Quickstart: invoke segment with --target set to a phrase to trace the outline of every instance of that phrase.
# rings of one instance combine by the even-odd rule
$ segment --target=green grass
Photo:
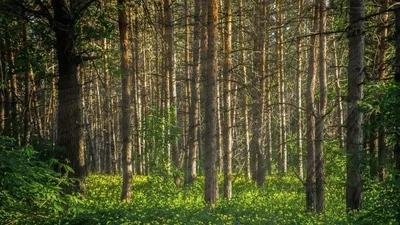
[[[396,217],[392,217],[386,220],[375,221],[367,216],[369,212],[360,212],[354,215],[346,214],[345,206],[344,185],[339,183],[328,184],[326,188],[326,212],[321,215],[315,215],[305,212],[305,201],[304,186],[294,177],[268,177],[266,187],[259,188],[244,179],[238,178],[233,185],[233,197],[231,201],[220,200],[216,207],[210,208],[206,206],[203,200],[203,179],[199,178],[194,184],[188,187],[176,188],[172,181],[165,181],[161,178],[151,177],[134,177],[132,202],[120,203],[121,183],[121,176],[92,175],[87,178],[87,198],[73,208],[74,210],[51,221],[51,223],[68,224],[356,224],[372,224],[397,224]]]

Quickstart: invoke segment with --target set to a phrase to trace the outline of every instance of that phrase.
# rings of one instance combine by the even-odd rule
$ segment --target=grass
[[[352,224],[355,217],[346,215],[345,208],[344,190],[343,185],[328,185],[326,191],[326,212],[321,215],[314,215],[306,212],[305,207],[304,186],[294,177],[268,177],[266,187],[259,188],[254,184],[240,178],[236,180],[233,186],[233,197],[231,201],[220,200],[216,206],[211,208],[206,206],[203,200],[203,179],[199,178],[194,184],[188,187],[176,188],[171,180],[166,181],[161,178],[136,176],[133,180],[133,193],[131,202],[120,203],[121,184],[122,180],[119,176],[91,175],[87,178],[87,195],[85,199],[74,207],[73,211],[56,219],[61,224]]]

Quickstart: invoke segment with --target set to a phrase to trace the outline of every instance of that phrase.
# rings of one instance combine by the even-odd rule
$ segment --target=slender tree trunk
[[[319,0],[319,32],[320,36],[319,61],[319,90],[320,94],[319,103],[319,110],[318,115],[316,121],[316,135],[315,146],[316,188],[316,212],[321,213],[324,209],[324,205],[325,200],[324,195],[324,157],[323,146],[325,114],[326,114],[327,93],[326,62],[326,37],[324,33],[326,32],[326,0]]]
[[[349,14],[350,22],[348,34],[349,40],[349,53],[348,76],[348,105],[347,128],[347,141],[346,145],[347,159],[346,201],[346,205],[349,210],[360,209],[363,203],[361,158],[363,141],[362,139],[363,133],[362,126],[363,114],[357,107],[357,103],[361,101],[363,96],[363,88],[362,84],[364,76],[364,30],[365,4],[365,0],[349,0]]]
[[[340,148],[344,148],[345,142],[344,144],[343,128],[344,124],[343,117],[343,109],[342,98],[340,82],[340,74],[339,63],[337,53],[336,45],[336,41],[334,38],[333,43],[334,58],[335,66],[335,86],[336,94],[337,114],[337,129],[339,146]]]
[[[243,5],[243,0],[240,0],[239,20],[240,30],[240,45],[242,50],[241,51],[241,71],[243,78],[243,80],[245,87],[242,94],[243,98],[243,106],[244,128],[244,141],[245,147],[244,151],[245,169],[245,173],[246,179],[250,179],[251,172],[250,167],[250,143],[249,126],[248,111],[247,81],[248,83],[247,76],[246,58],[245,41],[245,37],[243,15],[244,8]]]
[[[25,105],[24,112],[24,131],[22,141],[22,145],[24,146],[28,144],[30,139],[31,121],[30,115],[31,107],[31,91],[32,85],[31,80],[32,72],[29,57],[28,55],[26,62],[25,68],[25,76],[24,83],[25,87],[24,100]],[[29,46],[28,42],[27,25],[25,22],[23,25],[23,36],[24,48],[26,52],[27,55]]]
[[[265,48],[265,71],[266,77],[264,78],[266,82],[265,83],[265,134],[266,156],[266,171],[268,175],[272,175],[272,119],[271,100],[272,78],[271,68],[270,63],[271,58],[270,53],[271,46],[270,35],[270,31],[267,31],[266,35]],[[267,15],[266,21],[270,20],[270,6],[266,4],[266,17]]]
[[[204,133],[205,101],[205,93],[206,93],[204,84],[205,84],[204,76],[208,73],[208,62],[207,58],[208,48],[208,35],[207,31],[208,11],[208,0],[201,0],[201,28],[202,26],[201,33],[201,72],[200,99],[199,116],[200,126],[198,127],[203,127],[198,129],[199,143],[199,150],[197,154],[198,162],[198,168],[196,169],[204,168],[204,146]]]
[[[17,99],[18,95],[17,84],[17,79],[14,68],[14,54],[10,48],[11,48],[10,43],[5,43],[9,45],[9,49],[7,49],[8,61],[8,88],[9,96],[8,98],[10,102],[10,108],[9,112],[10,118],[9,128],[11,131],[10,133],[12,137],[14,137],[16,141],[16,143],[20,144],[19,134],[18,113],[18,104]]]
[[[164,0],[165,32],[165,39],[167,52],[166,53],[166,69],[168,73],[169,90],[170,96],[169,95],[170,106],[174,108],[173,113],[173,118],[172,125],[176,125],[177,119],[177,104],[176,85],[175,78],[174,45],[174,38],[173,34],[174,30],[172,11],[172,0]],[[174,141],[171,146],[172,160],[174,166],[174,170],[179,170],[179,155],[177,141]],[[180,179],[181,179],[179,175],[174,173],[174,178],[176,186],[180,186]]]
[[[121,199],[124,201],[130,201],[131,197],[132,175],[132,171],[131,156],[132,152],[131,131],[131,119],[130,106],[131,100],[129,72],[128,65],[129,61],[128,44],[128,32],[127,5],[125,0],[118,0],[119,14],[118,20],[119,28],[119,34],[121,57],[121,65],[123,77],[122,78],[122,112],[121,127],[122,149],[122,153],[123,161],[122,159],[123,169],[123,182]]]
[[[204,124],[205,122],[204,136],[205,184],[205,200],[207,204],[215,205],[218,198],[218,188],[217,165],[217,121],[217,85],[218,63],[218,0],[207,0],[208,5],[203,3],[203,7],[208,7],[207,34],[208,32],[207,67],[206,73],[203,74],[204,86],[204,99],[205,113]]]
[[[296,126],[297,130],[296,132],[297,138],[297,155],[298,153],[297,162],[297,172],[300,178],[303,179],[303,163],[302,140],[302,109],[301,111],[302,103],[302,71],[303,67],[302,63],[302,37],[301,39],[302,31],[302,20],[303,0],[298,0],[298,13],[297,36],[298,34],[297,41],[297,81],[296,85],[297,97],[296,102],[297,100],[297,122]]]
[[[0,101],[1,105],[0,106],[0,131],[3,135],[7,135],[8,131],[7,133],[8,128],[6,125],[6,119],[8,119],[8,106],[9,102],[7,96],[6,87],[3,86],[7,83],[6,58],[6,53],[4,43],[2,38],[0,41],[0,70],[1,78],[0,82],[1,86],[0,91]]]
[[[315,89],[316,67],[316,55],[317,39],[315,35],[312,35],[310,42],[311,44],[309,60],[307,81],[306,98],[306,121],[307,130],[306,134],[307,144],[307,165],[306,188],[306,207],[308,211],[314,212],[316,207],[315,178],[315,147],[314,143],[315,135],[315,112],[314,101]],[[313,15],[312,24],[312,32],[315,34],[318,22],[317,5],[314,1],[315,5]]]
[[[385,131],[383,127],[376,129],[376,125],[371,128],[370,135],[369,146],[370,154],[370,175],[374,178],[378,177],[382,181],[386,176],[385,167],[387,154],[385,142]],[[381,80],[386,77],[385,66],[385,61],[387,46],[388,26],[388,22],[389,14],[390,13],[386,12],[379,15],[378,19],[379,19],[377,31],[378,42],[377,49],[377,53],[374,59],[374,69],[372,80]],[[389,7],[389,0],[379,0],[380,7],[380,11],[386,11]],[[370,122],[382,120],[382,115],[373,114]]]
[[[197,175],[197,167],[196,163],[197,157],[197,153],[199,146],[199,138],[198,134],[199,126],[199,88],[200,66],[200,31],[201,27],[200,20],[201,0],[195,0],[194,13],[194,27],[193,52],[193,66],[192,79],[190,80],[191,90],[191,97],[189,113],[189,120],[188,143],[189,147],[188,160],[188,178],[187,183],[189,184],[193,182]]]
[[[278,84],[279,92],[278,90],[279,106],[279,113],[280,117],[279,122],[279,144],[278,159],[279,157],[278,165],[279,171],[281,175],[286,175],[287,171],[287,152],[286,135],[287,137],[286,128],[286,118],[285,95],[284,71],[283,64],[284,60],[283,51],[283,29],[281,26],[283,25],[282,16],[282,0],[276,0],[277,24],[278,25],[277,32],[277,64],[276,69],[277,67],[278,80]]]
[[[223,80],[224,88],[224,117],[223,132],[224,164],[224,198],[231,199],[232,195],[232,141],[233,143],[232,134],[231,101],[231,72],[230,72],[232,65],[231,53],[232,49],[232,11],[231,4],[230,0],[225,0],[224,5],[225,9],[224,10],[225,15],[224,19],[225,29],[224,33],[225,37],[225,53],[223,69],[224,82]]]
[[[400,99],[400,48],[396,47],[395,58],[395,80],[398,86],[399,86],[397,96],[398,94],[397,98]],[[395,20],[396,40],[396,46],[398,46],[400,46],[400,5],[396,3],[395,8]],[[394,149],[395,167],[396,171],[400,171],[400,134],[399,136],[400,131],[398,127],[397,133],[398,131],[396,138],[397,138],[397,142]],[[400,176],[395,177],[399,180]],[[398,1],[395,2],[398,3]]]

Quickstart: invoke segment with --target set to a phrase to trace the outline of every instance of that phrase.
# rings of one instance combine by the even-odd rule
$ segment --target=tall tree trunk
[[[239,17],[240,33],[239,40],[241,48],[241,71],[243,78],[243,80],[245,87],[242,94],[243,98],[243,107],[244,127],[243,127],[245,150],[244,148],[245,171],[245,175],[246,179],[250,179],[250,145],[249,124],[248,113],[248,109],[247,80],[246,54],[245,45],[245,37],[243,15],[244,13],[243,0],[240,0],[239,13]]]
[[[252,168],[251,170],[252,174],[252,179],[256,181],[260,185],[264,184],[265,178],[265,173],[264,175],[265,167],[264,156],[263,156],[261,144],[261,134],[262,118],[263,98],[264,84],[263,80],[264,76],[264,33],[265,23],[262,22],[264,13],[264,6],[261,1],[257,1],[255,5],[254,14],[254,23],[256,30],[254,40],[254,58],[253,62],[254,72],[252,79],[252,91],[251,89],[252,105],[251,111],[252,117],[252,137],[250,143],[250,152]]]
[[[122,79],[122,112],[121,127],[122,149],[122,153],[123,161],[122,159],[123,169],[123,182],[121,199],[124,201],[130,201],[131,197],[132,175],[132,168],[131,159],[132,153],[131,130],[131,116],[130,109],[131,98],[129,70],[128,63],[129,63],[128,42],[128,34],[127,30],[128,28],[127,9],[127,5],[125,0],[118,0],[119,15],[118,19],[119,29],[119,36],[121,56],[121,67],[123,76]]]
[[[323,149],[324,127],[324,123],[326,111],[327,96],[326,65],[326,34],[325,36],[326,28],[326,0],[319,0],[319,35],[320,39],[319,58],[319,91],[320,95],[319,102],[319,111],[316,120],[316,135],[315,146],[316,188],[316,211],[320,214],[324,209],[324,204],[325,200],[324,195],[324,154]]]
[[[190,81],[191,89],[191,97],[189,113],[189,120],[188,143],[189,147],[188,152],[188,178],[187,183],[192,183],[197,175],[197,167],[196,163],[197,157],[197,153],[199,146],[199,138],[198,134],[199,126],[199,88],[200,66],[200,31],[201,27],[200,20],[201,0],[195,0],[194,13],[194,31],[193,48],[193,64],[192,77]]]
[[[347,159],[346,201],[346,206],[349,210],[360,209],[363,203],[361,158],[363,141],[362,139],[363,133],[362,126],[363,114],[357,107],[357,103],[361,101],[363,96],[363,88],[362,84],[364,76],[364,32],[365,0],[350,0],[349,3],[350,8],[349,13],[350,22],[348,34],[349,42],[349,53],[348,76],[348,105],[347,128],[347,141],[346,145]]]
[[[208,12],[208,0],[201,0],[201,35],[200,33],[201,39],[201,68],[201,75],[200,96],[199,119],[199,123],[200,121],[199,127],[203,127],[198,129],[199,145],[199,151],[197,152],[198,164],[198,170],[203,167],[204,169],[204,146],[205,148],[204,141],[204,130],[205,102],[205,96],[206,90],[204,85],[205,83],[204,77],[208,72],[208,61],[207,57],[208,49],[208,34],[207,30]]]
[[[70,161],[75,172],[73,176],[77,178],[84,178],[86,173],[85,168],[85,158],[82,117],[82,111],[81,84],[79,84],[79,76],[78,71],[80,58],[76,50],[77,35],[76,34],[76,20],[72,15],[66,2],[62,0],[53,0],[52,4],[54,12],[54,24],[53,28],[56,38],[56,48],[58,63],[59,78],[58,83],[58,112],[57,133],[58,137],[57,142],[58,146],[66,147],[65,157]],[[85,189],[84,182],[78,182],[79,190],[84,193]]]
[[[386,75],[385,68],[385,60],[387,48],[388,24],[389,13],[385,11],[389,8],[389,0],[379,0],[380,7],[380,11],[385,12],[379,15],[378,19],[379,19],[377,31],[378,43],[377,49],[377,53],[374,59],[374,65],[373,80],[380,80],[384,79]],[[376,126],[373,126],[370,132],[371,136],[369,141],[370,159],[370,173],[373,178],[379,177],[381,181],[386,177],[385,170],[387,154],[385,142],[385,130],[382,126],[377,129],[376,130]],[[380,121],[383,116],[374,114],[371,119],[371,121]]]
[[[9,47],[7,50],[8,60],[8,88],[9,96],[8,98],[10,102],[10,108],[9,112],[10,118],[9,128],[11,131],[10,133],[12,137],[14,137],[16,141],[16,143],[20,144],[19,134],[18,113],[18,104],[17,99],[18,95],[17,84],[17,79],[14,68],[14,54],[12,50],[8,39],[7,38],[6,43]]]
[[[23,146],[28,144],[30,139],[31,125],[30,117],[31,103],[31,91],[32,85],[31,81],[32,73],[29,57],[28,55],[26,62],[24,70],[25,70],[24,84],[25,86],[24,101],[25,105],[24,112],[24,131],[23,135],[22,144]],[[27,29],[27,25],[25,22],[23,25],[23,35],[24,49],[27,55],[29,53],[29,49]]]
[[[296,126],[297,132],[296,130],[297,140],[297,172],[300,178],[303,179],[303,163],[302,140],[302,108],[301,110],[302,104],[302,71],[303,67],[302,63],[302,37],[301,39],[302,26],[303,0],[298,0],[298,13],[297,36],[298,34],[297,41],[297,81],[296,85],[297,97],[296,102],[297,100],[297,122]]]
[[[278,25],[277,32],[277,38],[277,67],[276,65],[277,71],[278,86],[279,90],[278,92],[279,104],[279,113],[280,117],[279,122],[279,144],[278,159],[279,157],[278,165],[279,171],[281,175],[286,175],[287,171],[287,152],[286,135],[287,137],[286,128],[286,118],[285,95],[284,70],[283,65],[284,61],[283,50],[283,29],[281,26],[283,25],[282,16],[282,0],[276,0],[277,24]]]
[[[345,142],[344,144],[343,125],[344,125],[343,118],[343,108],[341,90],[340,81],[340,77],[341,71],[339,68],[339,63],[337,53],[336,45],[336,41],[334,38],[333,43],[334,60],[335,64],[335,86],[336,94],[337,114],[337,131],[339,146],[340,148],[344,148]]]
[[[225,0],[224,5],[225,9],[224,10],[225,15],[224,20],[225,28],[224,32],[225,38],[224,37],[225,45],[225,54],[223,67],[224,85],[224,117],[223,132],[224,166],[224,198],[229,199],[232,197],[232,141],[233,143],[232,134],[231,101],[231,72],[230,72],[232,65],[231,53],[232,49],[232,11],[231,4],[230,0]]]
[[[265,121],[265,134],[266,156],[266,171],[268,175],[272,175],[272,120],[271,99],[272,79],[271,64],[270,66],[271,54],[270,56],[271,42],[270,31],[268,30],[266,34],[265,47],[265,71],[266,77],[264,78],[266,82],[265,83]],[[266,17],[267,15],[266,21],[269,21],[271,16],[270,13],[270,5],[266,5]]]
[[[315,34],[317,29],[318,19],[318,4],[314,3],[315,5],[313,14],[312,25],[312,34],[310,42],[311,44],[309,60],[307,81],[306,98],[306,121],[307,130],[306,134],[307,144],[307,165],[306,188],[306,207],[308,211],[314,212],[315,210],[316,199],[315,188],[315,147],[314,143],[315,135],[315,117],[314,96],[315,92],[316,66],[316,56],[317,38]]]
[[[400,46],[400,5],[396,3],[395,8],[395,23],[396,37],[396,41],[395,43],[397,47],[396,46],[395,59],[395,80],[398,86],[399,86],[398,89],[397,98],[400,99],[400,48],[397,46]],[[397,133],[398,131],[396,138],[397,138],[397,142],[394,149],[395,165],[395,169],[400,172],[400,134],[399,136],[400,131],[398,127]],[[400,175],[395,178],[400,179]],[[398,3],[398,1],[395,2]]]
[[[173,118],[172,125],[176,125],[177,121],[177,104],[176,85],[175,78],[174,45],[174,38],[173,34],[174,30],[172,11],[172,0],[164,0],[165,32],[165,39],[167,52],[166,53],[166,68],[168,75],[169,89],[170,97],[169,95],[170,106],[173,107]],[[178,146],[177,141],[173,141],[172,146],[171,144],[172,161],[174,165],[174,171],[179,170],[179,157]],[[180,186],[180,177],[178,173],[174,173],[174,178],[176,186]]]
[[[204,141],[205,187],[205,200],[207,204],[214,205],[218,198],[218,192],[217,161],[217,139],[216,141],[217,133],[217,85],[218,63],[218,0],[207,0],[207,4],[202,5],[208,7],[208,13],[207,28],[208,38],[207,61],[207,68],[206,73],[203,74],[204,86],[204,96],[205,116],[204,121],[205,125],[204,134]]]

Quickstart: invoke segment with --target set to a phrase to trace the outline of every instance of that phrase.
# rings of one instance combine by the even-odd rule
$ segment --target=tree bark
[[[232,143],[233,141],[232,136],[232,132],[231,95],[231,72],[230,72],[232,65],[231,53],[232,49],[232,15],[231,0],[225,0],[224,5],[225,9],[224,10],[225,15],[224,20],[225,29],[224,34],[225,54],[223,67],[224,85],[224,118],[223,131],[224,165],[224,198],[231,199],[232,195]]]
[[[326,110],[327,98],[326,63],[326,35],[324,34],[326,31],[326,0],[319,0],[319,31],[320,35],[319,50],[319,92],[320,96],[319,101],[319,111],[316,120],[316,135],[315,146],[316,188],[316,212],[321,213],[324,209],[325,202],[324,193],[324,153],[323,148],[324,130],[324,126]]]
[[[302,71],[303,67],[302,63],[302,42],[301,38],[302,26],[303,0],[298,0],[298,13],[297,36],[298,34],[297,41],[297,81],[296,85],[297,97],[296,102],[297,100],[297,122],[296,126],[297,130],[296,132],[297,138],[297,172],[300,178],[303,179],[303,162],[302,139],[302,108],[301,110],[302,104]]]
[[[243,132],[244,134],[244,143],[245,147],[244,151],[245,169],[245,175],[246,179],[250,179],[251,174],[250,165],[250,139],[249,130],[248,107],[248,102],[247,87],[248,85],[246,60],[245,39],[244,25],[243,16],[244,13],[243,0],[240,0],[239,5],[240,3],[239,9],[240,7],[239,17],[240,33],[239,40],[241,48],[241,71],[243,78],[244,86],[244,90],[242,94],[243,98],[243,106],[244,128]]]
[[[188,184],[192,183],[197,176],[197,167],[196,163],[197,157],[197,153],[199,146],[199,139],[198,135],[199,125],[199,88],[200,66],[200,31],[201,27],[200,20],[201,0],[195,0],[194,13],[194,28],[193,47],[192,45],[193,53],[193,60],[192,79],[190,80],[191,90],[191,98],[189,110],[189,120],[188,143],[189,147],[188,152],[188,176],[187,182]]]
[[[308,64],[307,88],[306,91],[306,121],[307,130],[306,134],[307,144],[307,165],[306,188],[306,207],[308,211],[314,212],[316,207],[315,178],[315,147],[314,143],[315,137],[315,112],[314,101],[315,89],[316,67],[316,55],[317,39],[315,35],[312,35],[310,42],[311,43],[310,54]],[[318,4],[314,3],[315,4],[312,21],[312,33],[316,32],[317,28],[318,20]]]
[[[283,29],[281,26],[283,25],[282,18],[282,0],[276,0],[277,24],[278,25],[277,32],[277,37],[276,35],[277,43],[276,53],[277,59],[277,67],[276,65],[277,71],[278,86],[279,90],[278,92],[279,106],[279,113],[280,117],[279,122],[279,144],[278,159],[279,157],[278,165],[279,171],[281,175],[286,175],[287,171],[287,152],[286,135],[287,137],[286,128],[286,118],[285,95],[285,87],[283,61],[284,60],[283,51]]]
[[[24,130],[22,141],[22,145],[24,146],[28,144],[30,139],[31,125],[30,110],[31,112],[31,93],[32,85],[31,81],[32,73],[29,57],[29,55],[26,59],[24,70],[25,70],[24,84],[25,86],[24,101],[25,105],[24,112]],[[27,29],[27,25],[25,22],[23,25],[23,35],[24,49],[26,54],[30,53],[28,52],[29,49]]]
[[[204,97],[205,113],[204,124],[205,122],[204,136],[205,184],[205,202],[210,205],[215,205],[218,198],[218,188],[217,165],[216,167],[217,159],[217,126],[216,128],[217,120],[217,87],[218,61],[218,0],[207,0],[208,4],[203,4],[203,6],[208,6],[208,12],[207,31],[208,35],[207,68],[207,73],[203,74],[204,84]]]
[[[53,28],[56,38],[56,50],[57,54],[59,75],[58,86],[58,100],[57,145],[65,148],[65,158],[70,161],[75,172],[73,176],[82,179],[86,176],[85,165],[85,157],[82,117],[82,111],[81,84],[79,84],[79,78],[78,69],[81,61],[80,57],[76,51],[77,34],[76,33],[76,20],[71,13],[66,2],[61,0],[53,0],[52,3],[54,14]],[[86,192],[84,182],[78,182],[76,187],[82,192]]]
[[[365,4],[365,0],[350,0],[349,3],[350,8],[349,13],[350,22],[348,34],[349,42],[349,53],[348,76],[348,105],[347,128],[347,140],[346,147],[347,159],[346,202],[346,207],[350,210],[357,210],[361,209],[363,203],[361,159],[363,139],[363,132],[362,128],[363,114],[357,107],[358,102],[362,101],[363,93],[364,63],[364,30]]]
[[[131,157],[132,152],[131,131],[131,119],[130,106],[131,100],[130,81],[130,77],[128,63],[129,63],[128,42],[128,34],[127,30],[128,28],[127,9],[127,5],[125,0],[118,0],[119,14],[118,18],[119,32],[120,49],[121,53],[121,57],[122,81],[122,113],[121,126],[122,152],[123,176],[123,180],[121,200],[126,201],[130,201],[131,197],[132,175],[132,170]]]

